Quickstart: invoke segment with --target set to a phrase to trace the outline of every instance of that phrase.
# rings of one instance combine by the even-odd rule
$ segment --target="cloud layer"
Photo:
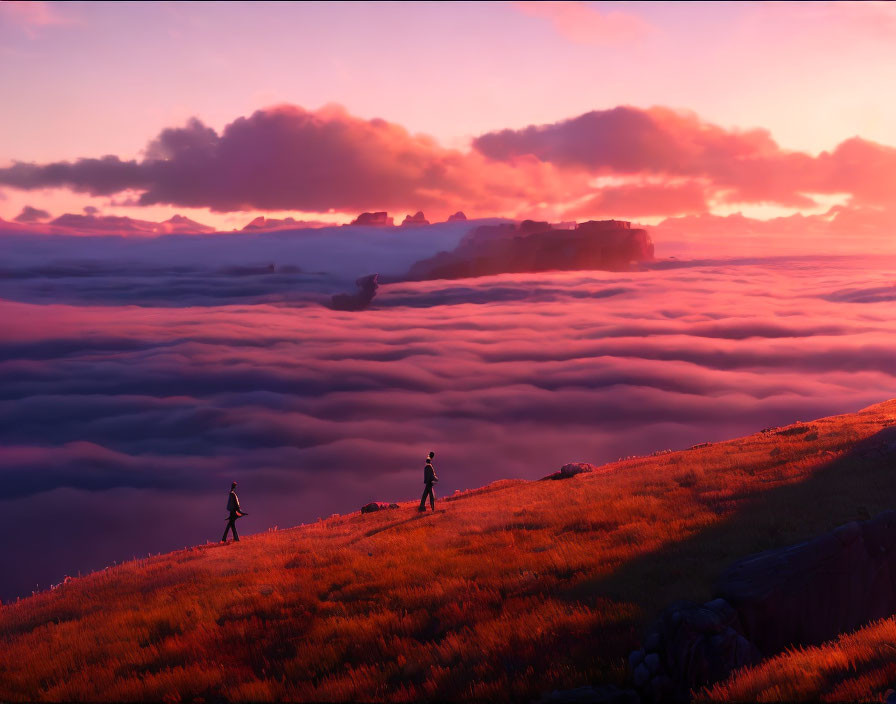
[[[668,179],[663,186],[667,195],[660,213],[701,212],[701,204],[711,198],[723,203],[772,203],[800,208],[814,205],[812,194],[847,193],[856,204],[888,204],[896,181],[896,149],[855,137],[840,143],[833,151],[814,156],[781,148],[766,129],[728,130],[701,120],[696,114],[656,107],[646,110],[629,107],[619,107],[609,110],[593,111],[565,121],[517,130],[504,130],[483,135],[474,140],[474,148],[492,159],[505,163],[521,157],[535,157],[540,161],[595,174]],[[652,214],[648,205],[643,214]],[[656,199],[647,197],[646,204]],[[636,208],[638,203],[625,204]]]
[[[471,150],[446,149],[432,139],[381,119],[363,120],[334,105],[313,112],[294,105],[279,105],[234,120],[219,133],[194,117],[185,126],[166,129],[148,143],[141,160],[125,160],[113,155],[44,164],[18,162],[0,170],[0,184],[22,189],[65,188],[99,197],[136,191],[138,206],[169,205],[227,211],[262,210],[299,210],[307,212],[425,209],[440,218],[458,209],[481,216],[551,213],[577,217],[604,215],[648,216],[702,213],[730,204],[769,204],[800,209],[818,206],[818,196],[846,198],[850,206],[890,207],[890,195],[896,188],[896,148],[853,137],[816,156],[782,148],[765,129],[728,129],[705,121],[692,113],[661,107],[646,109],[626,106],[594,111],[554,123],[491,132],[473,139]]]
[[[140,191],[139,205],[168,204],[224,211],[297,209],[314,212],[421,208],[454,213],[460,205],[473,210],[494,212],[514,208],[520,203],[563,197],[563,182],[552,166],[535,162],[514,165],[488,164],[481,154],[444,149],[428,136],[410,134],[400,126],[378,119],[362,121],[334,105],[314,112],[286,105],[258,111],[229,123],[220,135],[196,118],[183,127],[165,129],[147,145],[143,160],[123,160],[113,155],[40,165],[21,162],[0,170],[0,183],[24,189],[62,187],[95,195],[109,195],[128,190]]]
[[[843,257],[712,260],[632,273],[572,272],[382,286],[373,308],[362,313],[339,313],[317,303],[313,280],[289,284],[305,292],[295,297],[275,274],[247,271],[221,275],[215,238],[184,238],[203,250],[175,247],[143,251],[146,241],[123,240],[119,249],[78,237],[74,242],[106,252],[106,264],[81,273],[68,272],[48,296],[54,275],[33,265],[64,266],[45,251],[20,251],[5,270],[0,305],[5,331],[0,346],[0,479],[4,485],[0,530],[36,536],[26,551],[12,547],[22,568],[0,585],[2,599],[62,577],[59,569],[98,567],[97,559],[118,559],[220,537],[228,482],[237,479],[250,516],[243,530],[292,525],[337,511],[352,511],[368,501],[417,498],[424,452],[435,449],[443,494],[507,477],[539,478],[569,461],[603,462],[620,456],[726,438],[771,425],[847,411],[896,395],[892,350],[896,328],[890,313],[896,259]],[[175,286],[177,268],[204,258],[190,279],[226,289],[226,297]],[[78,533],[63,531],[76,504]],[[144,261],[141,277],[129,273],[132,261]],[[70,259],[74,251],[62,248],[56,259]],[[65,545],[64,560],[53,551]]]

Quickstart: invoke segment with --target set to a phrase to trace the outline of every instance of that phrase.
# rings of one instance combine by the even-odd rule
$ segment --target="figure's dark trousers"
[[[426,484],[426,486],[422,496],[420,506],[420,510],[425,510],[426,498],[429,497],[431,507],[434,512],[434,493],[432,484]]]
[[[239,541],[239,538],[236,527],[236,521],[238,517],[237,513],[235,511],[231,511],[222,539],[222,542],[226,542],[228,531],[232,531],[233,537],[235,541]]]

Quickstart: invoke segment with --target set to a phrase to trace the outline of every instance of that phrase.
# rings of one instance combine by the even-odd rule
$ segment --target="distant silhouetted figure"
[[[247,514],[242,512],[238,498],[235,490],[237,483],[233,481],[228,499],[227,508],[229,515],[222,539],[222,542],[226,542],[228,531],[232,531],[234,541],[239,541],[239,537],[235,525],[237,519]]]
[[[434,512],[434,497],[433,484],[439,481],[432,464],[435,452],[430,452],[425,464],[424,473],[424,479],[425,489],[422,496],[420,505],[418,510],[422,512],[425,511],[425,506],[427,495],[429,498],[431,507]]]

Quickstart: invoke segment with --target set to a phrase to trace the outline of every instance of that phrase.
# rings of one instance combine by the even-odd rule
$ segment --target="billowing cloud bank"
[[[477,150],[494,160],[505,162],[522,157],[531,157],[569,169],[580,169],[594,174],[666,179],[664,187],[636,185],[627,188],[633,198],[642,196],[648,205],[644,213],[700,212],[701,192],[705,202],[710,199],[724,203],[771,203],[796,207],[813,206],[812,194],[848,193],[854,205],[888,205],[896,182],[896,149],[854,137],[817,156],[781,149],[766,129],[728,130],[701,120],[695,115],[662,108],[644,110],[622,106],[611,110],[595,111],[564,121],[517,130],[505,130],[480,136],[473,143]],[[621,198],[620,188],[610,188],[613,198]]]
[[[140,191],[140,205],[167,204],[208,208],[219,211],[300,209],[315,212],[419,208],[455,212],[458,203],[475,210],[497,212],[514,208],[517,203],[564,197],[562,181],[553,167],[531,160],[526,164],[489,164],[480,154],[446,149],[427,136],[409,134],[404,128],[379,119],[361,120],[334,106],[314,112],[286,105],[258,111],[227,125],[220,135],[195,118],[183,127],[165,129],[147,145],[143,160],[123,160],[113,155],[40,165],[21,163],[0,170],[0,183],[24,189],[63,187],[95,195],[109,195],[128,190]]]
[[[114,155],[45,164],[19,163],[0,169],[0,184],[22,189],[66,188],[98,196],[136,190],[139,205],[166,204],[223,211],[295,209],[312,212],[423,208],[442,217],[460,208],[479,216],[555,213],[577,218],[602,215],[653,216],[702,213],[730,204],[772,204],[800,209],[817,206],[819,196],[844,198],[849,207],[888,208],[896,185],[896,148],[853,137],[816,156],[782,148],[765,129],[734,130],[707,123],[694,114],[660,107],[645,109],[624,106],[591,112],[559,122],[485,134],[474,139],[470,150],[446,149],[432,139],[380,119],[362,120],[333,105],[313,112],[288,104],[260,110],[229,123],[220,134],[195,118],[183,127],[167,128],[150,141],[141,160],[124,160]]]
[[[220,538],[228,482],[237,479],[249,516],[240,527],[249,532],[306,521],[337,511],[350,511],[371,500],[415,498],[421,490],[421,459],[435,449],[443,494],[506,477],[538,478],[571,460],[595,462],[733,436],[771,425],[853,410],[896,394],[893,259],[804,258],[713,261],[634,273],[572,272],[382,286],[372,309],[361,313],[340,313],[298,298],[263,296],[281,291],[265,272],[241,272],[224,299],[172,287],[167,276],[147,274],[131,282],[145,293],[141,300],[124,286],[127,257],[119,250],[120,271],[71,272],[46,301],[39,292],[55,275],[30,269],[25,255],[5,272],[0,311],[5,330],[0,346],[0,532],[30,539],[7,543],[3,555],[20,569],[5,572],[0,590],[3,599],[83,569],[101,567],[113,560]]]
[[[0,234],[0,299],[45,303],[60,302],[83,304],[173,306],[211,305],[237,301],[241,303],[319,301],[345,289],[359,276],[375,273],[395,277],[403,275],[413,263],[441,251],[453,249],[469,230],[492,220],[440,223],[424,228],[335,227],[298,230],[247,232],[203,236],[183,235],[136,237],[108,235]]]

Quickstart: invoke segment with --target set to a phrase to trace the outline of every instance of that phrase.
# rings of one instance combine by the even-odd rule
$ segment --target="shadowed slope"
[[[416,515],[412,502],[392,511],[338,517],[302,527],[252,536],[236,544],[203,546],[121,565],[4,607],[0,613],[0,699],[161,699],[168,695],[236,700],[515,699],[594,682],[624,682],[626,653],[636,646],[646,621],[673,598],[706,599],[715,576],[736,558],[806,537],[890,505],[894,493],[887,466],[888,449],[874,437],[896,422],[896,402],[892,401],[862,411],[685,451],[623,461],[561,482],[503,482],[438,503],[436,514]]]

